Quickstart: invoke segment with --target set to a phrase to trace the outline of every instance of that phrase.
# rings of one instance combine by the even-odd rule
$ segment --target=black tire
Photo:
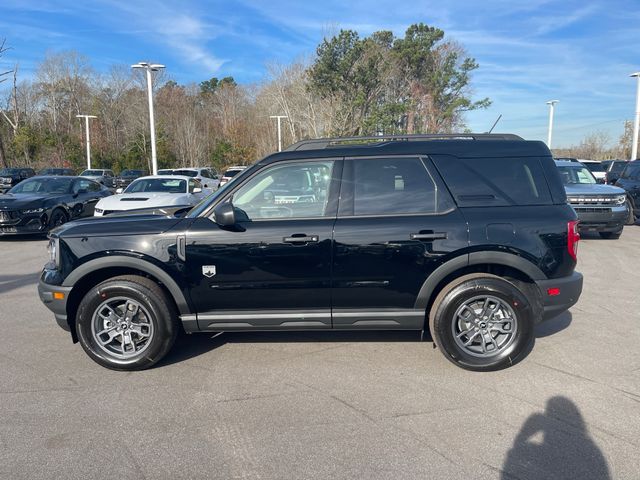
[[[93,288],[85,295],[78,308],[76,327],[79,341],[86,353],[97,363],[110,369],[125,371],[141,370],[151,367],[163,358],[173,346],[179,330],[178,319],[175,307],[158,284],[147,278],[133,275],[115,277],[103,282]],[[109,299],[116,301],[123,298],[127,298],[140,305],[145,319],[151,326],[149,330],[151,334],[140,353],[133,354],[128,358],[121,358],[107,349],[100,346],[92,329],[94,322],[94,316],[98,314],[98,309]],[[123,344],[124,339],[120,337]]]
[[[628,215],[627,219],[625,223],[627,225],[633,225],[636,223],[636,219],[634,213],[633,205],[629,199],[627,199],[627,203]]]
[[[456,365],[467,370],[482,371],[498,370],[515,364],[528,354],[534,342],[534,334],[535,312],[533,306],[534,299],[530,299],[514,284],[500,277],[483,273],[466,275],[452,282],[443,289],[436,298],[429,315],[429,324],[434,341],[447,359]],[[467,302],[483,298],[484,295],[497,299],[513,311],[515,327],[511,334],[507,333],[503,348],[498,349],[496,341],[496,352],[475,354],[471,353],[458,344],[454,336],[454,330],[460,319],[456,314]],[[475,331],[469,330],[472,334],[479,335]],[[481,334],[483,344],[486,337]],[[496,334],[497,340],[500,334]]]
[[[621,231],[615,232],[599,232],[600,237],[604,239],[610,239],[612,240],[619,239],[622,233],[622,229]]]
[[[49,221],[49,230],[53,229],[66,223],[69,219],[67,213],[61,208],[55,208],[52,212]]]

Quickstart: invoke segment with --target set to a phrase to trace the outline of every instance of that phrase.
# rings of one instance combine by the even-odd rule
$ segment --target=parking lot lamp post
[[[166,67],[160,64],[151,64],[147,62],[140,62],[131,66],[131,68],[138,69],[145,69],[146,73],[147,87],[149,109],[150,129],[151,150],[152,162],[152,174],[157,175],[158,166],[157,165],[156,140],[155,135],[155,127],[153,103],[152,73]]]
[[[85,120],[86,145],[87,168],[87,169],[91,169],[90,141],[89,119],[96,118],[98,116],[90,115],[76,115],[77,118],[84,118]]]
[[[632,77],[636,77],[637,81],[636,105],[635,112],[635,117],[633,139],[632,147],[631,160],[637,159],[637,154],[638,140],[640,124],[640,72],[636,72],[630,75]]]
[[[281,129],[281,119],[289,117],[285,115],[273,115],[269,117],[277,119],[277,124],[278,144],[278,151],[282,151]]]
[[[554,108],[555,104],[559,102],[559,100],[551,100],[546,102],[547,105],[549,105],[549,117],[548,132],[547,145],[550,150],[551,148],[552,140],[553,122],[554,112]]]

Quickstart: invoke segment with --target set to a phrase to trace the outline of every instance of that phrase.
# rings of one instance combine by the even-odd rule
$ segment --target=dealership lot
[[[183,338],[159,367],[139,373],[115,373],[98,366],[56,325],[50,312],[38,300],[34,285],[47,256],[45,240],[6,239],[1,241],[0,300],[0,478],[416,478],[638,478],[637,453],[640,448],[640,335],[638,306],[640,226],[626,227],[620,240],[608,241],[588,236],[580,245],[579,269],[586,276],[583,297],[571,311],[538,327],[535,348],[523,362],[506,370],[485,374],[464,371],[447,362],[430,341],[420,342],[415,332],[361,333],[286,333],[197,335]]]

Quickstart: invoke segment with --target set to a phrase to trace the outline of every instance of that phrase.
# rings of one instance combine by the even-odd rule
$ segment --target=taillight
[[[580,238],[578,227],[579,221],[568,221],[568,230],[567,245],[568,251],[571,257],[577,262],[577,257],[578,245]]]

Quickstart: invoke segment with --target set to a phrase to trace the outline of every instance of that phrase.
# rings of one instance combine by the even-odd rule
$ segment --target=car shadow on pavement
[[[541,338],[553,335],[569,327],[572,321],[572,315],[570,311],[566,311],[556,317],[540,323],[535,328],[535,334],[536,338]]]
[[[332,331],[323,331],[299,332],[292,331],[286,332],[226,332],[215,334],[200,333],[180,335],[174,346],[164,359],[157,364],[156,368],[166,366],[193,358],[213,350],[226,344],[241,343],[314,343],[367,342],[420,342],[420,331]],[[425,331],[424,341],[431,339]]]
[[[29,285],[34,285],[34,289],[37,284],[41,272],[35,272],[33,273],[24,274],[18,275],[0,275],[0,294],[4,294],[16,289]]]
[[[556,396],[548,399],[544,413],[535,413],[526,420],[516,437],[512,447],[507,453],[502,469],[501,480],[551,479],[570,478],[585,480],[591,479],[606,480],[611,478],[607,462],[603,454],[589,434],[584,420],[577,406],[568,397]]]

